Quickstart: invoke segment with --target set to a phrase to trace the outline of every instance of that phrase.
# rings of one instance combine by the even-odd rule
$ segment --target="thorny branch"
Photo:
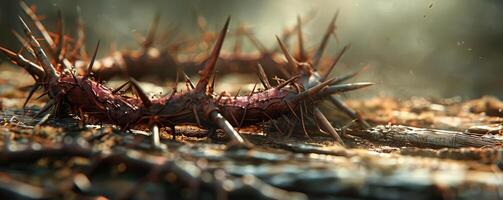
[[[79,128],[75,130],[69,127],[78,123],[67,122],[65,118],[51,119],[62,106],[68,90],[56,94],[45,92],[51,99],[37,116],[45,116],[30,123],[20,122],[32,115],[2,113],[4,127],[0,153],[0,197],[37,199],[44,198],[85,198],[102,197],[124,199],[148,197],[190,199],[232,199],[243,198],[266,199],[326,199],[331,197],[397,199],[405,196],[421,199],[443,198],[494,199],[503,197],[503,139],[500,126],[489,130],[486,125],[471,127],[466,131],[446,130],[398,125],[380,125],[371,127],[361,114],[352,109],[336,96],[330,94],[367,87],[373,83],[342,83],[354,77],[362,70],[332,79],[327,78],[348,49],[348,45],[338,52],[327,71],[320,71],[319,64],[330,35],[335,33],[336,13],[314,55],[307,55],[303,38],[302,27],[306,20],[298,19],[298,24],[277,42],[284,55],[276,55],[276,50],[268,50],[249,31],[242,27],[238,31],[248,37],[261,52],[261,57],[240,57],[240,44],[235,45],[235,57],[219,56],[229,21],[218,35],[209,32],[201,20],[201,29],[208,37],[206,43],[215,40],[213,51],[204,62],[200,81],[194,86],[184,71],[180,70],[192,94],[200,100],[211,100],[209,105],[193,104],[191,111],[173,114],[193,117],[199,127],[208,126],[208,131],[194,130],[184,125],[175,128],[175,123],[161,123],[160,119],[169,115],[156,115],[169,108],[162,107],[155,115],[148,115],[141,118],[151,130],[150,136],[136,134],[137,130],[117,130],[109,128]],[[88,62],[84,44],[84,36],[81,18],[75,50],[64,49],[65,37],[61,14],[58,20],[58,36],[52,37],[31,8],[24,1],[21,6],[50,48],[44,49],[26,23],[21,18],[26,38],[17,37],[36,60],[33,61],[5,48],[0,49],[15,64],[27,70],[38,81],[29,93],[27,102],[39,87],[45,87],[54,80],[70,83],[71,87],[92,88],[77,96],[84,99],[87,95],[101,92],[119,95],[121,89],[129,84],[139,98],[129,101],[129,97],[122,99],[127,103],[135,102],[148,112],[153,110],[159,100],[150,98],[135,79],[131,79],[116,90],[92,90],[103,86],[92,80],[91,72],[105,62],[96,60],[98,47]],[[295,89],[293,101],[286,101],[282,115],[250,107],[250,99],[260,103],[269,93],[255,92],[255,87],[249,95],[232,97],[222,94],[215,98],[214,88],[216,63],[221,62],[226,65],[234,61],[240,65],[253,67],[265,89]],[[146,60],[177,65],[179,61],[170,56],[156,57],[153,45],[159,19],[157,15],[140,52],[118,56],[116,64],[132,64],[134,59],[145,65]],[[359,122],[359,127],[335,129],[324,112],[312,99],[321,101],[323,95],[346,115]],[[221,140],[216,131],[217,126],[236,143],[252,143],[254,148],[234,148],[230,145],[210,144],[205,138],[214,137]],[[272,76],[262,67],[273,64],[288,79],[273,87],[268,79]],[[282,135],[274,135],[271,130],[261,135],[257,127],[247,134],[241,130],[245,122],[254,125],[273,126]],[[283,41],[295,33],[298,37],[298,55],[291,55]],[[336,140],[330,140],[325,136],[309,135],[306,122],[312,122]],[[300,125],[308,140],[289,135]],[[83,59],[84,74],[78,74],[72,67],[78,63],[77,59]],[[277,124],[276,118],[284,118],[291,129],[283,131]],[[97,112],[83,113],[80,106],[74,114],[84,121],[85,115],[104,114]],[[501,116],[501,107],[485,112],[492,116]],[[271,62],[274,56],[285,57],[286,63]],[[175,86],[172,95],[160,101],[170,102],[177,91]],[[103,104],[95,98],[92,106],[103,108]],[[64,131],[49,129],[62,124]],[[168,140],[175,136],[182,137],[176,141]],[[190,138],[200,133],[202,139]],[[73,53],[68,58],[64,56],[66,51]],[[221,100],[235,104],[218,104]],[[68,79],[58,80],[64,73]],[[105,106],[106,114],[113,112]],[[229,107],[238,111],[226,111]],[[200,65],[195,62],[186,65]],[[255,119],[258,115],[265,119]],[[48,121],[49,127],[43,126]],[[347,148],[337,145],[344,144]],[[302,102],[292,106],[297,101]]]

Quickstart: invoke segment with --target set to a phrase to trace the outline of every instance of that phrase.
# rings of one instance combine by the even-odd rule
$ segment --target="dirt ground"
[[[206,130],[187,126],[176,127],[183,134],[174,140],[169,130],[161,129],[161,148],[154,148],[149,133],[144,130],[122,131],[110,125],[85,125],[75,118],[53,119],[42,125],[36,125],[41,120],[33,116],[46,99],[42,98],[30,102],[25,110],[21,109],[31,83],[29,75],[13,68],[3,66],[0,70],[1,133],[0,152],[0,194],[1,198],[32,199],[79,199],[83,198],[106,199],[331,199],[339,198],[344,199],[503,199],[503,102],[493,97],[465,100],[458,98],[442,99],[414,98],[402,100],[386,97],[377,97],[370,99],[345,101],[353,108],[359,111],[374,127],[362,130],[345,118],[332,107],[327,105],[323,107],[342,136],[347,148],[337,145],[331,137],[315,131],[309,132],[310,138],[301,133],[289,136],[279,133],[267,123],[260,126],[239,130],[254,146],[245,148],[226,145],[224,136],[215,139],[205,138]]]

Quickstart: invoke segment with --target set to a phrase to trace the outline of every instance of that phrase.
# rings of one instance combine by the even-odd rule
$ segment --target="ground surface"
[[[351,199],[365,198],[394,199],[503,199],[503,102],[491,97],[465,101],[456,98],[435,100],[422,98],[403,100],[381,97],[368,100],[346,101],[349,105],[362,113],[365,119],[375,125],[372,129],[361,130],[344,120],[337,120],[339,127],[349,125],[341,131],[347,149],[336,145],[331,137],[312,132],[310,140],[299,134],[288,137],[276,132],[267,126],[244,129],[240,131],[254,146],[248,149],[225,145],[223,141],[205,138],[206,131],[193,127],[177,127],[178,131],[186,134],[174,141],[168,131],[162,130],[162,142],[165,146],[160,149],[153,148],[148,133],[140,131],[123,132],[111,126],[83,125],[76,119],[69,118],[50,120],[44,125],[36,125],[40,119],[32,117],[46,99],[31,101],[26,111],[21,109],[30,81],[27,74],[7,68],[1,68],[0,79],[1,122],[0,163],[0,195],[4,197],[27,198],[56,198],[67,199],[97,197],[101,198],[164,199],[170,198],[205,199],[330,199],[336,197]],[[340,114],[335,111],[329,115],[334,119],[342,119]],[[334,107],[326,106],[324,111],[332,111]]]

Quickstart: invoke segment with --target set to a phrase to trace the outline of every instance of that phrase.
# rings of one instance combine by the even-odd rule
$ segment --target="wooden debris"
[[[398,125],[394,125],[386,126],[380,125],[364,131],[350,131],[349,134],[372,140],[396,146],[412,146],[436,148],[448,147],[452,148],[467,147],[481,147],[503,145],[503,138],[497,137],[492,138],[466,133],[455,131],[450,131],[424,128],[420,128]]]

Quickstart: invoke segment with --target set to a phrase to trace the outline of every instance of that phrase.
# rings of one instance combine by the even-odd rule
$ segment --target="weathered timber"
[[[448,147],[452,148],[469,147],[480,147],[502,145],[503,143],[503,138],[494,136],[496,137],[483,136],[455,131],[451,131],[435,129],[411,127],[399,125],[390,125],[388,126],[381,125],[362,131],[348,131],[349,134],[371,140],[388,144],[394,146],[415,146],[437,148]]]

